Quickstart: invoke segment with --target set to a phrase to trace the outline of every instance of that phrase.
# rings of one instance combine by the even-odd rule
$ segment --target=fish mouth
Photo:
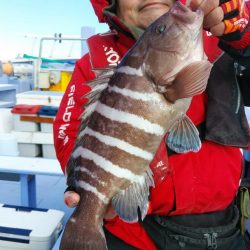
[[[172,9],[171,7],[171,9],[170,12],[175,19],[180,21],[181,22],[187,27],[191,30],[193,30],[202,27],[202,26],[204,15],[203,11],[199,8],[195,10],[193,10],[189,7],[179,2],[176,2]]]
[[[147,2],[144,4],[140,6],[139,6],[138,10],[139,12],[147,9],[162,7],[162,5],[166,6],[171,7],[171,4],[163,2],[158,1],[154,1],[152,2],[148,2],[147,4]]]

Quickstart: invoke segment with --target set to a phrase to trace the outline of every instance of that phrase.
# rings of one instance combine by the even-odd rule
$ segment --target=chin
[[[149,15],[143,15],[143,17],[141,17],[139,21],[139,25],[140,27],[145,29],[146,28],[153,22],[157,19],[164,14],[169,11],[169,7],[168,9],[162,10],[154,10],[152,9],[150,13],[147,14]]]

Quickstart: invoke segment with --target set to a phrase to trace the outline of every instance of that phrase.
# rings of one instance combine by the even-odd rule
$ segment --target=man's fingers
[[[80,195],[77,193],[73,191],[66,191],[64,195],[64,201],[67,206],[71,208],[73,208],[77,206],[80,200]],[[112,219],[117,215],[111,204],[111,202],[108,206],[108,207],[105,214],[105,219]]]
[[[204,14],[204,19],[203,26],[205,29],[210,31],[213,35],[218,36],[222,36],[224,33],[225,29],[225,25],[223,22],[224,17],[224,13],[223,9],[219,6],[220,2],[220,0],[192,0],[190,4],[191,8],[194,10],[198,9],[196,8],[200,8],[203,10]]]
[[[72,208],[76,207],[80,200],[80,195],[77,193],[73,191],[67,191],[66,193],[65,191],[64,197],[64,201],[67,206],[71,208]]]
[[[210,13],[205,16],[203,25],[205,29],[210,29],[214,26],[217,25],[222,22],[224,17],[224,13],[221,7],[217,7],[210,12]],[[222,30],[222,35],[224,31],[225,30]]]
[[[64,195],[64,201],[67,206],[71,208],[73,208],[77,206],[80,200],[80,195],[77,193],[73,191],[66,191]],[[111,204],[112,203],[110,203],[107,208],[104,218],[108,220],[111,219],[112,219],[117,215]]]
[[[219,6],[219,0],[192,0],[190,3],[190,7],[194,10],[198,9],[196,8],[201,8],[204,13],[205,17],[208,14],[214,9],[218,6]]]
[[[210,31],[213,35],[218,36],[222,36],[224,34],[225,26],[224,22],[222,22],[216,25],[211,28],[210,27]]]

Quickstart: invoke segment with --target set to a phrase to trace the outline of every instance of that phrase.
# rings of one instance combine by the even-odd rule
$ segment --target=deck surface
[[[60,176],[51,176],[37,175],[37,208],[44,208],[55,209],[60,210],[65,212],[64,225],[68,219],[73,211],[73,209],[67,208],[63,201],[63,194],[66,186],[65,183],[65,178]],[[12,181],[0,180],[0,203],[8,204],[13,205],[21,205],[20,188],[20,183],[16,181]],[[59,242],[57,242],[53,248],[53,250],[58,250]],[[248,229],[250,232],[250,221],[248,224]]]

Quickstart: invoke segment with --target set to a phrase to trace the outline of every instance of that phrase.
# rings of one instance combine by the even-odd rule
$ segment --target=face
[[[169,10],[175,1],[176,0],[117,0],[118,7],[117,14],[120,19],[126,23],[144,29],[146,28],[154,21]]]

